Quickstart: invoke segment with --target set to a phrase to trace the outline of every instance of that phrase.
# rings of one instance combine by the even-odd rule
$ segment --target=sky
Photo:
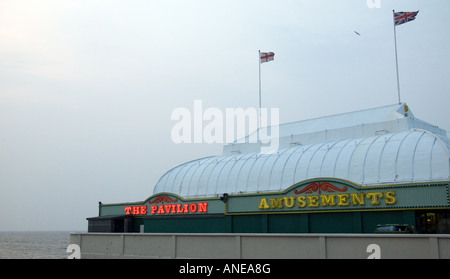
[[[221,153],[223,145],[219,143],[174,143],[170,132],[177,122],[170,118],[176,108],[186,108],[194,113],[194,101],[200,100],[204,108],[258,108],[259,84],[259,68],[258,51],[275,53],[275,60],[261,65],[261,87],[262,107],[279,109],[279,122],[284,123],[398,103],[392,11],[421,11],[415,20],[397,27],[397,38],[401,101],[406,102],[416,117],[450,131],[450,114],[448,110],[450,86],[448,71],[450,59],[450,3],[446,0],[378,0],[379,5],[369,5],[367,0],[113,0],[0,0],[0,230],[54,230],[87,231],[87,217],[98,217],[98,202],[113,203],[142,201],[151,196],[158,179],[171,168],[190,160]]]

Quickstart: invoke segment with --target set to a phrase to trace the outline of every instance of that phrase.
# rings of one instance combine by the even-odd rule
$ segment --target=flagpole
[[[259,142],[259,130],[261,127],[261,54],[260,50],[258,50],[258,54],[259,72],[259,116],[258,127],[257,132],[258,130],[257,137],[258,135],[258,140]]]
[[[400,94],[400,90],[399,73],[398,61],[397,46],[397,39],[396,32],[395,15],[395,10],[393,10],[394,22],[394,32],[395,50],[396,66],[397,80],[398,98],[399,104],[401,104]]]

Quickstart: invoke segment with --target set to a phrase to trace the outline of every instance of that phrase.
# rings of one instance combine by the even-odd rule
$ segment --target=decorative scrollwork
[[[344,185],[342,189],[330,183],[326,182],[314,182],[305,187],[304,189],[300,190],[295,189],[294,192],[295,194],[308,193],[318,192],[320,195],[322,191],[327,192],[333,192],[337,191],[341,192],[345,192],[347,191],[347,187],[345,186]]]
[[[168,203],[176,202],[179,200],[175,198],[175,199],[172,198],[167,195],[161,195],[163,196],[159,196],[153,199],[153,201],[149,201],[150,204],[161,203],[165,202]]]

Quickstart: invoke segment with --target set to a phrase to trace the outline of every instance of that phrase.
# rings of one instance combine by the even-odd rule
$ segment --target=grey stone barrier
[[[373,258],[390,259],[450,259],[450,235],[396,234],[175,234],[141,233],[71,233],[70,238],[70,245],[80,248],[78,257],[89,259],[138,258],[206,259],[369,259]]]

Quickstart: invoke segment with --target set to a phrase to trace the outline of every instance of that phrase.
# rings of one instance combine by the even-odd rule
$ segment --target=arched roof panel
[[[172,169],[162,176],[154,189],[154,193],[169,192],[185,197],[207,197],[219,195],[226,193],[248,193],[278,191],[285,189],[300,181],[322,177],[327,177],[348,180],[366,186],[371,185],[394,184],[442,180],[450,180],[450,162],[449,151],[450,141],[445,137],[436,135],[428,131],[413,129],[405,131],[359,138],[344,139],[322,143],[285,147],[272,154],[263,154],[254,152],[204,158],[185,163]]]

